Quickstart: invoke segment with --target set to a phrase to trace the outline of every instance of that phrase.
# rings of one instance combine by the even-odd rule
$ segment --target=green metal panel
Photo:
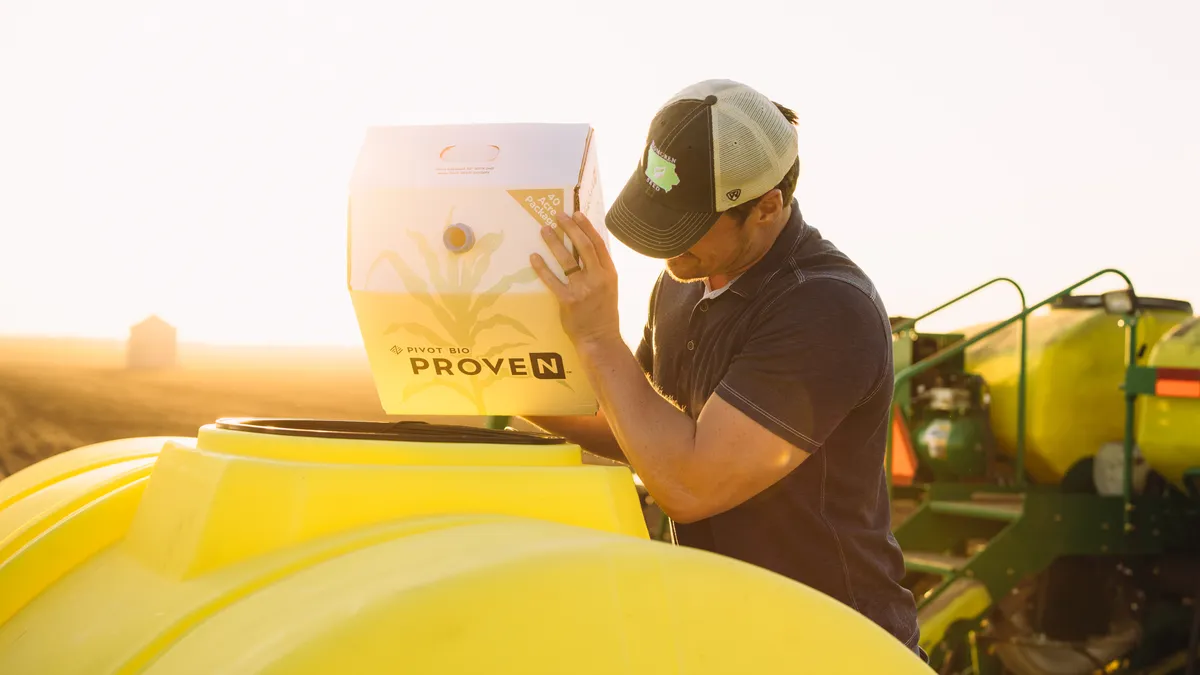
[[[968,541],[989,541],[1000,533],[1007,525],[997,521],[955,517],[935,512],[931,499],[924,504],[896,529],[894,535],[907,559],[922,554],[951,555],[967,557]]]
[[[905,553],[908,570],[945,575],[958,574],[983,582],[993,598],[1004,597],[1022,578],[1043,572],[1055,558],[1068,555],[1143,555],[1200,548],[1193,534],[1200,529],[1200,509],[1193,502],[1169,497],[1140,499],[1131,516],[1133,527],[1127,531],[1123,525],[1127,512],[1123,498],[1088,494],[1066,494],[1051,490],[1034,490],[1026,493],[1019,510],[994,504],[963,503],[963,500],[939,501],[935,495],[895,531],[895,536]],[[967,555],[964,542],[984,539],[987,545],[973,555]],[[980,486],[958,484],[959,491],[978,492]],[[944,490],[949,485],[937,484]]]
[[[1065,556],[1111,557],[1131,556],[1155,558],[1166,554],[1200,554],[1200,468],[1184,475],[1197,481],[1190,497],[1170,491],[1133,494],[1134,404],[1137,396],[1156,396],[1156,369],[1136,366],[1139,322],[1136,314],[1124,317],[1127,334],[1125,397],[1124,481],[1121,496],[1092,495],[1090,475],[1073,493],[1059,486],[1025,486],[1024,477],[1025,322],[1030,313],[1105,274],[1121,276],[1134,296],[1131,280],[1119,270],[1105,269],[1028,308],[1023,305],[1022,312],[964,341],[960,336],[944,336],[935,354],[921,353],[930,336],[911,331],[917,321],[934,312],[893,325],[896,354],[896,398],[906,419],[911,416],[913,386],[943,367],[953,371],[964,348],[1018,321],[1022,323],[1021,367],[1018,400],[1017,485],[936,481],[911,487],[923,504],[896,528],[895,535],[904,552],[909,573],[939,576],[942,580],[917,600],[923,609],[957,578],[972,578],[985,586],[994,600],[1006,597],[1024,580],[1045,573],[1056,559]],[[952,655],[957,670],[967,666],[974,675],[1000,672],[999,662],[990,652],[995,639],[987,622],[991,610],[952,625],[931,655],[936,670]],[[1107,672],[1127,672],[1162,660],[1163,655],[1147,645],[1186,626],[1190,615],[1175,606],[1149,613],[1143,625],[1144,644]],[[936,312],[999,280],[994,280],[938,308]],[[917,578],[909,576],[905,584],[923,584]]]
[[[1128,368],[1124,385],[1125,394],[1148,395],[1156,394],[1157,368],[1138,366],[1135,365]]]

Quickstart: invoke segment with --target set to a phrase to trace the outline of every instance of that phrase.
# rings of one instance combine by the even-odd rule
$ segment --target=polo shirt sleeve
[[[892,340],[872,300],[854,286],[834,279],[809,279],[781,294],[755,318],[742,351],[734,355],[728,370],[715,391],[721,398],[766,428],[807,452],[815,452],[850,412],[892,379],[885,377]]]

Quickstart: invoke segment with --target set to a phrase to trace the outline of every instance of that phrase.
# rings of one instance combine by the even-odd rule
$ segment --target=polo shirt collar
[[[802,216],[797,200],[793,198],[790,217],[766,255],[728,285],[729,292],[748,299],[759,293],[776,270],[784,265],[801,240],[807,236],[809,229]]]

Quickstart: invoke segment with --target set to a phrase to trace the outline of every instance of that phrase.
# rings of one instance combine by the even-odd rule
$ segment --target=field
[[[412,419],[383,414],[364,355],[358,348],[285,348],[179,345],[179,367],[161,371],[135,371],[124,368],[124,343],[119,341],[31,338],[0,338],[0,478],[52,454],[95,442],[134,436],[159,435],[194,436],[199,427],[222,417],[293,417],[372,420]],[[435,420],[448,423],[482,425],[483,417],[446,417]],[[518,421],[513,427],[532,428]]]

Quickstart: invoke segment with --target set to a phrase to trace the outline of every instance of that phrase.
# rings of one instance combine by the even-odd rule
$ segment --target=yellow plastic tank
[[[1192,391],[1179,391],[1180,396],[1139,397],[1137,436],[1143,456],[1151,467],[1179,489],[1188,491],[1183,481],[1183,471],[1200,468],[1200,398],[1186,396]],[[1178,325],[1164,336],[1149,352],[1146,365],[1162,368],[1200,369],[1200,317],[1195,317]],[[1186,389],[1188,383],[1185,379],[1181,388]]]
[[[1035,482],[1052,484],[1060,481],[1075,462],[1095,454],[1106,443],[1124,440],[1124,398],[1120,387],[1125,378],[1126,337],[1121,318],[1105,313],[1099,296],[1071,296],[1050,307],[1049,311],[1029,316],[1027,333],[1026,469]],[[1014,456],[1017,436],[1017,396],[1020,367],[1020,324],[1015,324],[966,349],[965,368],[984,377],[991,391],[991,420],[1001,453]],[[1138,298],[1144,309],[1137,331],[1139,345],[1152,346],[1171,328],[1192,316],[1192,307],[1186,302],[1154,298]],[[970,335],[987,326],[962,331]]]
[[[912,674],[932,672],[894,638],[847,606],[791,580],[733,559],[649,540],[629,469],[583,464],[579,447],[537,434],[433,425],[265,420],[224,420],[201,428],[196,438],[133,438],[81,448],[42,461],[0,482],[0,672],[9,675],[436,673],[735,673]]]

